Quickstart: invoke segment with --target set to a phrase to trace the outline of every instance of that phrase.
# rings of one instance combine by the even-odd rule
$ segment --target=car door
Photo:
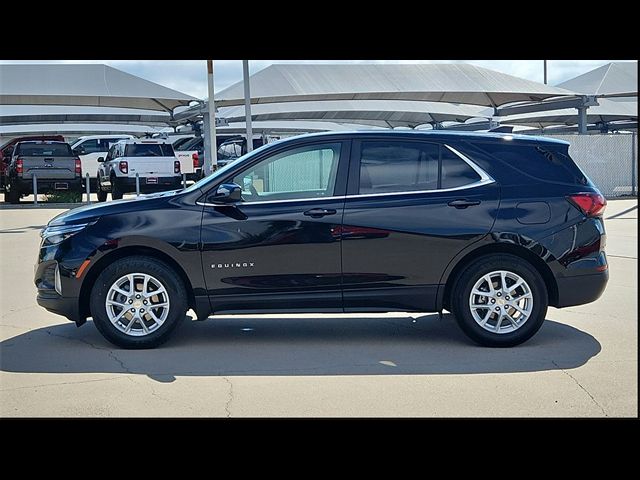
[[[207,201],[208,192],[203,198],[204,207],[201,234],[202,259],[208,293],[214,312],[255,311],[342,311],[341,280],[340,226],[344,202],[349,142],[321,140],[317,143],[284,145],[259,155],[240,172],[220,180],[218,184],[233,182],[243,187],[242,201],[232,206],[217,206]]]
[[[485,172],[445,143],[408,140],[392,140],[371,138],[353,141],[348,190],[341,229],[342,241],[343,285],[344,307],[346,312],[386,310],[409,311],[434,311],[441,275],[448,264],[461,250],[480,239],[490,231],[498,208],[499,192],[497,185]]]

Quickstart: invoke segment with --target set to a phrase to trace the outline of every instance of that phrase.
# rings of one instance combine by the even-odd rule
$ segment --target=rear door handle
[[[478,201],[472,201],[464,199],[458,199],[448,203],[448,206],[451,206],[456,208],[457,209],[464,209],[470,206],[475,206],[480,204],[482,202]]]
[[[337,213],[338,212],[334,209],[313,208],[304,212],[304,216],[309,216],[313,218],[321,218],[327,215],[332,215]]]

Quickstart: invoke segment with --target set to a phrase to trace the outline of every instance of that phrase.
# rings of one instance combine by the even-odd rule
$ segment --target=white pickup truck
[[[149,193],[176,189],[180,189],[182,179],[180,162],[176,157],[172,145],[165,140],[151,139],[131,139],[120,141],[114,144],[109,150],[106,157],[99,157],[98,182],[97,188],[99,201],[105,201],[109,191],[114,200],[121,199],[124,193],[136,192],[136,177],[138,177],[140,193]]]

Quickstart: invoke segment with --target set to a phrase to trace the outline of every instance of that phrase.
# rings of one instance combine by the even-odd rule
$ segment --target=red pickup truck
[[[35,135],[33,136],[29,136],[17,137],[12,139],[1,146],[0,147],[0,189],[4,190],[5,184],[5,177],[8,166],[12,156],[14,146],[19,142],[28,141],[58,141],[65,142],[63,135]]]

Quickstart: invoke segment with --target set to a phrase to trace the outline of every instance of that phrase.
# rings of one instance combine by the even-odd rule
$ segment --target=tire
[[[548,294],[546,286],[540,274],[530,263],[517,256],[509,254],[490,254],[477,259],[467,266],[456,280],[452,293],[451,304],[453,313],[459,326],[468,337],[480,345],[491,347],[511,347],[525,342],[539,330],[546,316],[548,304]],[[501,307],[502,303],[515,300],[509,296],[509,290],[518,282],[518,278],[525,281],[510,294],[522,298],[516,301],[519,307],[529,314],[524,315],[507,303]],[[506,272],[505,279],[507,290],[500,288],[502,277],[499,272]],[[494,293],[490,293],[487,278],[491,279]],[[474,305],[487,305],[487,308],[471,308],[472,301]],[[482,293],[472,295],[473,288]],[[507,313],[512,317],[503,316],[503,312]],[[485,326],[480,325],[484,320]]]
[[[123,198],[123,192],[118,188],[118,184],[116,178],[117,177],[111,177],[111,194],[112,200],[118,200]]]
[[[107,199],[107,192],[102,190],[102,188],[98,177],[96,180],[96,186],[97,196],[98,202],[105,202]]]
[[[97,278],[92,288],[90,303],[90,309],[94,323],[102,335],[110,342],[121,348],[132,349],[154,348],[166,342],[185,317],[188,306],[186,289],[174,270],[163,262],[152,257],[142,256],[131,256],[119,259],[104,269]],[[137,292],[142,289],[143,275],[149,276],[147,290],[151,293],[158,290],[157,282],[167,293],[148,297],[147,301],[159,304],[167,301],[168,307],[153,308],[154,316],[164,318],[162,323],[155,322],[148,311],[140,316],[139,312],[148,308],[149,304],[142,305],[144,294],[139,301],[134,295],[127,297],[112,289],[114,284],[126,292],[132,290],[127,276],[132,273]],[[133,301],[132,308],[139,317],[133,317],[130,307],[107,306],[107,299],[112,300],[124,305],[130,305],[129,298]],[[129,333],[125,333],[126,328],[130,328]],[[113,323],[110,316],[115,319]],[[116,319],[120,316],[121,320]]]
[[[6,186],[10,188],[5,188],[5,203],[16,204],[18,204],[20,200],[20,193],[13,188],[12,187],[10,183]]]

